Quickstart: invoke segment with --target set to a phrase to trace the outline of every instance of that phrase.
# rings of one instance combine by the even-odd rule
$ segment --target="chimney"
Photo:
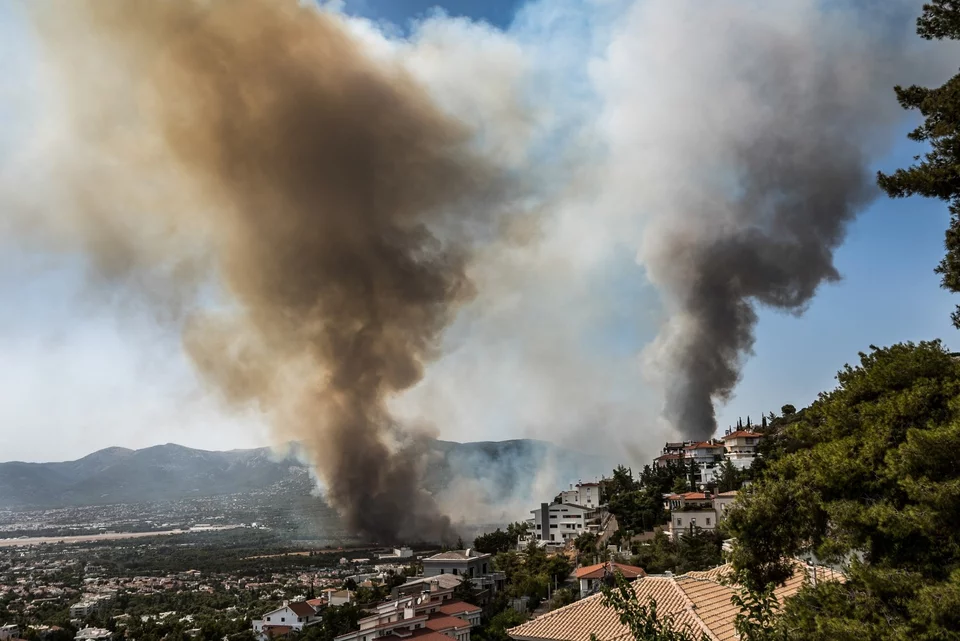
[[[282,605],[282,607],[286,607],[289,605],[289,601],[287,600],[283,600]]]

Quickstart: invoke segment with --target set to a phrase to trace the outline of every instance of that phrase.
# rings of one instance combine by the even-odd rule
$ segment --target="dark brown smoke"
[[[62,88],[68,134],[58,175],[73,200],[57,224],[89,253],[101,283],[125,287],[183,325],[185,348],[203,376],[237,406],[255,405],[268,414],[279,437],[302,442],[325,483],[327,498],[356,533],[382,541],[450,538],[450,523],[420,486],[419,439],[393,422],[385,401],[418,382],[456,308],[473,295],[465,272],[473,240],[492,230],[504,187],[494,168],[470,151],[470,131],[436,109],[426,93],[397,65],[368,58],[339,17],[289,1],[256,0],[152,2],[92,1],[38,5],[34,14],[52,68]]]

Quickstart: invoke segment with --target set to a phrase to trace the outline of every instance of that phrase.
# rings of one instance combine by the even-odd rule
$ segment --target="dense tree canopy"
[[[892,174],[878,173],[879,186],[889,195],[896,198],[917,195],[950,202],[951,222],[945,237],[946,254],[935,271],[942,276],[942,287],[953,292],[960,292],[960,73],[938,88],[928,88],[916,86],[895,88],[897,99],[904,109],[918,110],[924,119],[923,123],[908,135],[911,140],[929,144],[930,150],[914,165],[905,169],[898,169]],[[923,14],[918,20],[918,34],[927,39],[960,39],[960,4],[954,0],[936,0],[924,5]],[[953,324],[960,329],[960,306],[952,314]]]
[[[779,629],[789,639],[960,639],[960,402],[960,363],[938,342],[898,345],[861,354],[859,366],[846,366],[838,375],[839,387],[822,395],[795,420],[783,425],[762,476],[727,515],[727,525],[738,539],[733,561],[752,588],[761,589],[788,576],[791,557],[808,552],[825,561],[842,562],[851,565],[849,580],[844,584],[821,582],[787,604]]]

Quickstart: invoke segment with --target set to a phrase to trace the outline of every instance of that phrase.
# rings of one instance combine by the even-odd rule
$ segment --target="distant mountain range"
[[[281,492],[307,493],[312,485],[307,467],[293,456],[281,457],[268,448],[225,451],[204,451],[173,444],[167,444],[137,450],[115,447],[100,450],[75,461],[44,463],[0,462],[0,508],[45,508],[126,503],[145,503],[271,490]],[[506,494],[517,496],[532,488],[535,474],[541,463],[548,460],[553,468],[565,471],[561,483],[601,474],[607,469],[599,458],[571,452],[542,441],[522,439],[499,442],[458,443],[435,440],[431,442],[425,481],[428,490],[437,491],[447,487],[455,477],[483,481],[483,487],[500,487]]]

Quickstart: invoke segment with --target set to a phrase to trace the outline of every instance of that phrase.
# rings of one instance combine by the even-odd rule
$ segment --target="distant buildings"
[[[569,490],[562,491],[560,497],[562,503],[579,505],[589,508],[596,508],[600,506],[600,487],[599,483],[587,482],[589,483],[579,482],[575,485],[571,484]]]
[[[412,549],[408,547],[404,547],[400,548],[395,548],[392,553],[379,555],[379,560],[389,560],[412,559],[413,555]]]
[[[0,626],[0,641],[8,641],[12,639],[18,639],[20,635],[19,627],[15,624],[8,624],[6,625]]]
[[[694,461],[698,466],[697,476],[694,480],[696,485],[714,485],[720,473],[720,467],[725,461],[729,461],[739,470],[750,468],[758,455],[757,446],[764,435],[747,430],[737,430],[725,434],[722,438],[709,441],[666,442],[660,456],[653,461],[655,467],[665,467],[675,464],[689,464]]]

